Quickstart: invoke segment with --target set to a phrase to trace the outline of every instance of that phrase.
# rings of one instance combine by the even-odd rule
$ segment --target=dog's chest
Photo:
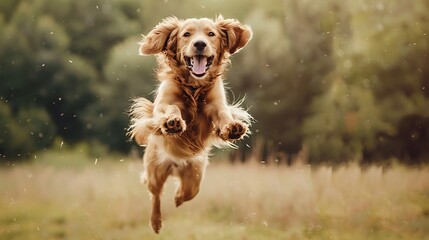
[[[208,88],[199,88],[185,87],[182,92],[183,108],[181,108],[182,115],[187,125],[191,128],[186,128],[191,131],[195,134],[200,134],[201,129],[206,129],[210,127],[210,123],[211,121],[209,117],[206,113],[205,109],[207,105],[207,94],[210,89]]]
[[[210,118],[206,113],[205,109],[207,104],[207,91],[202,91],[206,89],[197,89],[185,88],[180,95],[181,104],[178,105],[180,109],[181,113],[186,125],[186,130],[180,135],[175,138],[172,138],[174,142],[174,147],[179,146],[185,150],[194,153],[199,152],[207,147],[207,140],[213,131],[212,122]]]
[[[207,93],[209,89],[207,88],[202,88],[184,87],[182,93],[182,97],[184,105],[184,107],[183,111],[188,113],[190,115],[196,117],[199,115],[204,114],[204,109],[207,103]]]

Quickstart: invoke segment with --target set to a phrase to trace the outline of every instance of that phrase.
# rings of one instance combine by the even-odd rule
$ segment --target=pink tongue
[[[192,71],[196,74],[201,74],[205,73],[207,62],[207,58],[203,57],[198,57],[194,56],[193,59],[193,64]]]

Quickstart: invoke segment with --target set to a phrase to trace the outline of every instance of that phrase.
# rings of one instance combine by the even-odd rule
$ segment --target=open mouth
[[[213,62],[213,56],[209,57],[208,57],[201,55],[196,55],[192,57],[188,57],[186,56],[184,57],[186,64],[187,69],[196,77],[199,78],[203,77],[207,72]]]

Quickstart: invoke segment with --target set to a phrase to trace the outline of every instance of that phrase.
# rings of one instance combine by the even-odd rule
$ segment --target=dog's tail
[[[153,117],[153,103],[145,98],[137,98],[133,99],[133,103],[130,109],[129,113],[131,117],[130,127],[128,128],[127,135],[132,139],[134,138],[136,142],[140,145],[147,145],[147,140],[150,134],[154,131],[155,127],[152,117]]]

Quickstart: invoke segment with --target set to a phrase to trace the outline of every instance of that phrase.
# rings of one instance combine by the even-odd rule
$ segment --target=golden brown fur
[[[175,202],[176,206],[180,206],[183,202],[191,200],[197,193],[207,165],[210,148],[215,144],[231,146],[233,141],[240,139],[248,133],[251,116],[237,104],[233,105],[228,104],[226,99],[222,76],[229,62],[229,56],[237,52],[246,45],[252,36],[250,27],[240,24],[237,20],[229,19],[223,19],[221,16],[214,20],[205,18],[181,20],[174,17],[166,18],[153,29],[140,43],[140,51],[141,55],[156,54],[158,63],[157,77],[160,82],[153,103],[143,98],[136,99],[131,109],[131,125],[128,133],[141,145],[146,145],[144,157],[144,180],[148,187],[152,198],[152,207],[151,226],[157,234],[161,227],[160,195],[164,184],[168,176],[174,176],[178,178],[180,183],[176,191]]]

